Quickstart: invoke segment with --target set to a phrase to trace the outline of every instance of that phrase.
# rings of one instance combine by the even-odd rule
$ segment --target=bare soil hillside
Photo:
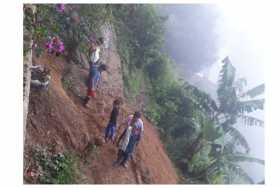
[[[113,163],[116,158],[117,152],[117,147],[111,143],[103,143],[104,130],[107,124],[111,110],[113,100],[117,97],[123,97],[123,86],[120,60],[118,54],[113,50],[107,49],[105,62],[110,66],[110,72],[103,75],[101,84],[96,99],[90,102],[89,108],[85,108],[82,104],[82,99],[86,93],[86,87],[85,83],[88,73],[87,69],[75,64],[66,61],[61,57],[52,57],[46,54],[39,59],[33,58],[33,64],[42,64],[50,68],[52,77],[51,82],[47,91],[31,90],[28,116],[27,121],[25,145],[25,150],[33,146],[38,145],[42,147],[52,147],[53,152],[72,151],[80,156],[78,170],[83,178],[80,183],[114,184],[137,183],[174,184],[178,182],[178,177],[174,168],[159,138],[159,135],[155,127],[143,117],[144,125],[144,135],[140,143],[137,147],[127,169],[120,167],[113,167]],[[123,129],[121,123],[128,114],[132,113],[136,108],[126,102],[120,112],[117,134],[118,136]],[[97,147],[93,155],[88,152],[88,148],[93,145]]]

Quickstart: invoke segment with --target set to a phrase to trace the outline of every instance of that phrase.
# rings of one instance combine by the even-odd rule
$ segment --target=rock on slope
[[[144,136],[137,148],[132,160],[129,163],[128,170],[121,167],[113,167],[112,164],[116,157],[117,151],[116,146],[110,143],[104,144],[100,143],[110,114],[112,103],[115,97],[123,97],[123,85],[121,71],[121,64],[113,41],[109,48],[103,50],[104,61],[110,66],[110,72],[103,75],[100,91],[97,94],[97,100],[91,101],[89,109],[84,108],[81,103],[81,99],[86,93],[86,88],[85,81],[88,74],[86,70],[77,65],[67,62],[62,58],[57,58],[44,55],[39,59],[34,59],[34,64],[43,64],[50,68],[52,79],[48,91],[42,92],[31,90],[29,109],[26,131],[25,149],[38,144],[42,147],[53,146],[54,152],[69,150],[73,151],[82,156],[86,154],[87,148],[91,144],[98,145],[96,155],[89,159],[87,164],[81,161],[79,167],[79,172],[85,176],[82,183],[94,183],[103,184],[112,183],[116,184],[129,183],[154,183],[158,184],[173,183],[177,183],[178,178],[174,168],[159,138],[157,130],[144,118]],[[119,125],[129,113],[133,113],[135,109],[126,102],[121,109],[119,120]],[[118,130],[118,136],[123,129],[122,125]]]

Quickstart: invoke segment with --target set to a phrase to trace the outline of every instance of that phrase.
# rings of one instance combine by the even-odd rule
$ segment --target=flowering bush
[[[25,16],[25,20],[24,25],[31,28],[33,32],[32,37],[33,41],[38,45],[33,47],[33,48],[37,56],[39,56],[43,53],[46,48],[49,53],[55,53],[57,56],[67,51],[67,59],[74,61],[79,61],[79,57],[77,54],[77,50],[83,53],[87,53],[88,47],[88,43],[93,40],[92,33],[97,33],[99,36],[100,30],[100,26],[112,19],[110,8],[110,6],[104,5],[88,5],[68,4],[70,5],[62,4],[40,4],[36,6],[36,16],[34,16],[34,19],[26,19],[30,17]],[[51,42],[51,39],[48,39],[49,36],[59,36],[60,41],[56,43]]]
[[[65,5],[63,4],[57,4],[56,6],[56,10],[61,13],[63,13],[65,10]]]
[[[55,36],[56,37],[48,37],[48,39],[45,43],[45,48],[47,49],[48,53],[52,53],[51,54],[55,53],[59,55],[63,53],[65,49],[64,44],[59,37]]]

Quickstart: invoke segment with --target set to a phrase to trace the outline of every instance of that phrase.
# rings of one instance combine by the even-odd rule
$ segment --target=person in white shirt
[[[96,91],[100,81],[102,72],[107,70],[107,68],[108,68],[106,64],[97,64],[100,63],[99,59],[100,59],[99,55],[100,51],[100,47],[103,43],[103,38],[101,37],[96,41],[92,43],[90,48],[89,51],[90,60],[89,61],[90,66],[89,71],[88,86],[87,91],[87,95],[84,100],[84,104],[86,108],[90,99],[95,97],[96,95]]]
[[[122,157],[123,159],[121,163],[119,163],[125,167],[127,167],[127,162],[130,158],[134,150],[135,145],[138,145],[139,141],[140,142],[144,129],[143,121],[141,119],[141,113],[138,111],[136,111],[133,116],[130,115],[128,119],[128,126],[125,133],[130,132],[128,136],[129,136],[128,142],[126,137],[126,146],[121,148],[123,152],[122,153]],[[130,119],[132,120],[129,120]]]
[[[96,40],[97,41],[92,42],[90,47],[89,50],[90,64],[93,64],[98,63],[98,62],[100,58],[100,53],[101,49],[100,48],[102,44],[103,46],[104,41],[103,37],[101,37]]]
[[[128,144],[132,129],[131,123],[133,118],[133,114],[130,114],[123,123],[124,126],[125,124],[125,128],[118,140],[117,143],[118,148],[119,148],[117,156],[117,160],[114,163],[114,165],[116,165],[123,159],[124,155],[124,153]]]

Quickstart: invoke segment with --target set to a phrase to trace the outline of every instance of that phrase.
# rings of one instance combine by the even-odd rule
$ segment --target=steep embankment
[[[80,155],[82,160],[79,161],[79,171],[84,176],[81,183],[156,183],[160,184],[167,183],[177,183],[178,178],[170,160],[168,157],[160,140],[157,130],[144,118],[144,136],[137,148],[132,160],[127,168],[112,166],[117,154],[117,150],[116,146],[110,143],[105,144],[101,142],[108,119],[110,114],[112,103],[115,97],[123,97],[123,84],[122,80],[120,59],[116,51],[114,43],[109,41],[109,48],[103,50],[104,61],[110,66],[110,72],[103,75],[101,86],[95,101],[91,101],[89,108],[83,108],[81,101],[82,97],[86,95],[86,88],[85,81],[88,73],[86,69],[72,63],[67,62],[62,58],[51,57],[47,55],[43,55],[40,59],[34,59],[34,64],[43,64],[50,68],[52,79],[48,91],[41,91],[31,90],[29,110],[26,132],[25,148],[37,145],[44,147],[52,147],[53,152],[69,150],[74,151]],[[133,113],[134,108],[126,103],[121,110],[119,120],[119,125],[129,113]],[[93,144],[97,146],[94,156],[89,156],[87,152],[89,146]],[[123,129],[123,126],[118,129],[118,136]]]

